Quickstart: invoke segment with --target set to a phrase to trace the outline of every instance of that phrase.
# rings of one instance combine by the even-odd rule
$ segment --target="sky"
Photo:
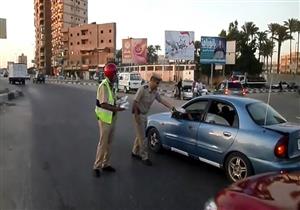
[[[160,45],[162,49],[158,54],[164,54],[164,30],[172,30],[195,31],[195,40],[200,40],[200,36],[217,36],[223,28],[227,30],[230,22],[237,20],[240,26],[247,22],[253,21],[259,27],[260,31],[268,30],[267,25],[271,23],[280,23],[291,18],[296,18],[300,19],[300,0],[125,0],[89,0],[88,5],[88,22],[107,23],[116,22],[117,26],[117,49],[121,49],[121,40],[128,37],[148,39],[148,45]],[[0,10],[0,18],[7,18],[7,39],[0,39],[0,67],[5,67],[7,61],[16,61],[18,55],[22,53],[28,56],[28,60],[29,66],[34,57],[35,43],[34,20],[34,0],[2,0]],[[289,40],[283,44],[282,50],[282,54],[289,53]],[[295,49],[297,36],[294,34],[295,39],[292,44],[293,52]]]

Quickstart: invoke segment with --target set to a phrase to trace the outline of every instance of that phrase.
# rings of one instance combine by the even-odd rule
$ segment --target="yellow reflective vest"
[[[106,109],[104,109],[96,105],[95,112],[98,119],[105,123],[110,124],[112,123],[113,113],[113,112]],[[106,86],[106,87],[108,91],[108,103],[112,105],[116,105],[113,103],[115,102],[114,95],[109,84],[108,79],[104,79],[98,87],[97,94],[97,101],[98,99],[99,93],[99,89],[100,89],[102,85]]]

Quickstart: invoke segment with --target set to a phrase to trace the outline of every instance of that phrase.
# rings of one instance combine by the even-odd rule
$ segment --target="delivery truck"
[[[9,83],[11,84],[15,84],[17,81],[20,85],[21,84],[25,85],[25,82],[27,74],[27,65],[25,64],[15,63],[11,63],[9,64],[8,65],[8,69],[9,77],[8,75]]]

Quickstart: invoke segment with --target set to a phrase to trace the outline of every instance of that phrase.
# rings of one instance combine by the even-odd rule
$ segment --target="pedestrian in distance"
[[[282,92],[283,91],[282,82],[280,80],[279,85],[279,91]]]
[[[178,91],[178,95],[177,96],[179,100],[181,97],[182,84],[182,80],[181,77],[177,84]]]
[[[147,123],[147,114],[152,104],[155,99],[162,104],[168,108],[174,110],[173,106],[167,101],[161,97],[157,89],[161,80],[160,76],[156,74],[153,74],[150,79],[149,84],[146,84],[140,87],[135,95],[132,109],[134,126],[135,128],[136,136],[132,150],[132,157],[134,158],[141,159],[144,164],[149,166],[153,165],[148,155],[148,148],[146,134],[145,130]]]
[[[116,96],[113,90],[114,84],[117,78],[117,69],[116,65],[112,63],[107,63],[104,68],[104,72],[105,78],[100,84],[97,91],[96,106],[95,110],[98,121],[100,136],[99,142],[97,148],[96,157],[93,168],[94,176],[99,177],[102,171],[115,172],[115,169],[110,165],[109,161],[111,154],[111,145],[113,138],[114,131],[117,118],[117,112],[125,110],[125,109],[120,107],[116,105]]]

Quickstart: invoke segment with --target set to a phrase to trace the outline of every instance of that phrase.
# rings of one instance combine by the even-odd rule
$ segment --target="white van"
[[[124,73],[120,73],[118,77],[118,90],[124,91],[126,93],[132,90],[137,91],[139,87],[143,84],[143,80],[138,72],[122,72]]]

